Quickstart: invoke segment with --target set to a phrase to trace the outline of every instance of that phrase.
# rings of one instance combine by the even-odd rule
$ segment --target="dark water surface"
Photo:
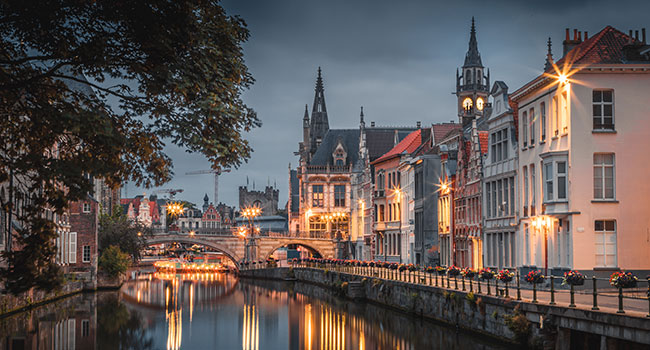
[[[126,283],[120,291],[81,294],[23,313],[0,319],[0,350],[45,349],[315,349],[503,349],[504,345],[425,320],[368,303],[356,303],[331,296],[329,292],[315,286],[285,282],[239,280],[230,274],[181,275],[147,274]]]

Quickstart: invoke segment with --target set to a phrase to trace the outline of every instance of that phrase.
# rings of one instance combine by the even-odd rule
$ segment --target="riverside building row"
[[[342,257],[432,265],[436,264],[478,268],[542,269],[557,275],[569,269],[607,274],[616,269],[650,271],[650,184],[647,180],[650,143],[650,109],[645,101],[650,93],[650,46],[646,43],[645,30],[627,34],[608,26],[589,38],[588,32],[566,32],[562,57],[554,62],[550,39],[542,73],[512,93],[504,81],[490,82],[490,70],[483,66],[473,19],[468,50],[462,67],[456,73],[457,122],[395,127],[366,126],[362,108],[358,129],[330,129],[325,103],[322,75],[319,69],[311,118],[306,107],[303,122],[303,140],[299,147],[299,167],[290,170],[289,230],[307,235],[328,235],[341,240],[347,247]]]

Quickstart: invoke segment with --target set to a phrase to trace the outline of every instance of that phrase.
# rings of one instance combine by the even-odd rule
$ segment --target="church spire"
[[[360,127],[363,128],[365,127],[364,115],[363,110],[363,106],[361,106],[360,119]]]
[[[548,49],[547,51],[547,55],[544,67],[544,71],[548,71],[553,65],[553,59],[551,47],[552,47],[551,39],[549,36],[547,44]]]
[[[464,63],[463,68],[470,67],[483,67],[482,64],[480,54],[478,50],[476,35],[475,22],[474,17],[472,17],[472,22],[470,36],[469,46],[468,51],[466,55]]]
[[[319,66],[315,89],[315,94],[311,117],[310,130],[310,145],[312,153],[313,154],[324,138],[329,129],[329,125],[324,94],[324,87],[321,69]]]

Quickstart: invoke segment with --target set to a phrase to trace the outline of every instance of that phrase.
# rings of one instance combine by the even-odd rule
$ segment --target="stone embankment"
[[[598,349],[647,349],[650,344],[650,318],[535,303],[488,295],[431,286],[357,275],[323,269],[299,267],[301,268],[277,268],[246,270],[240,272],[241,277],[286,280],[316,284],[331,289],[334,293],[353,299],[362,299],[448,324],[456,327],[513,343],[525,344],[546,349],[569,349],[577,346]]]

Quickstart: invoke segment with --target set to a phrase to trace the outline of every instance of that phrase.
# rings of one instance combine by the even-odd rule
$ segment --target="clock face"
[[[468,110],[472,108],[473,102],[471,98],[467,97],[467,98],[463,100],[463,108],[466,110]]]
[[[480,97],[478,97],[476,103],[477,109],[481,111],[483,110],[484,106],[484,100]]]

